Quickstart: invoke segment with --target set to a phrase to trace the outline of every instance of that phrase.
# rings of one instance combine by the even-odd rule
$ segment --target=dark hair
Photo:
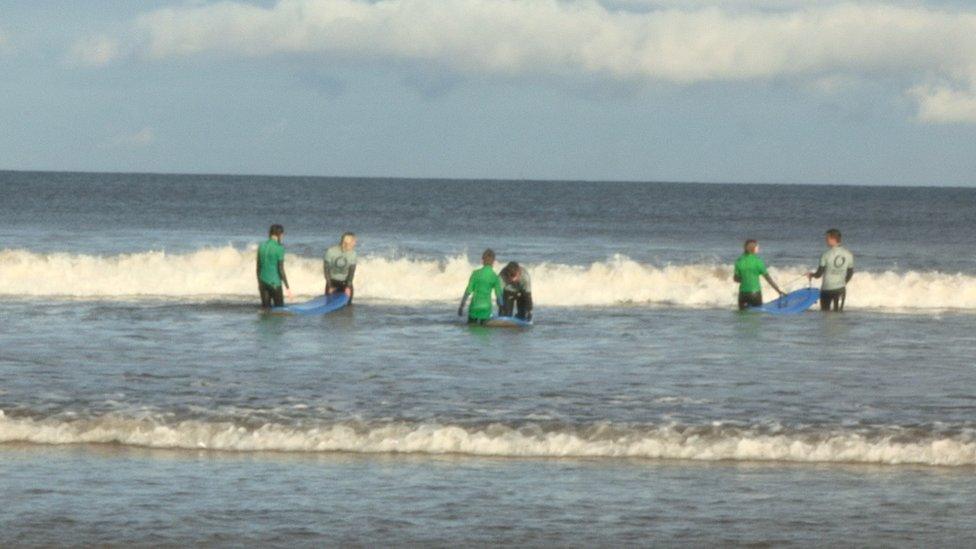
[[[744,244],[743,248],[746,253],[750,252],[750,248],[752,248],[758,243],[757,240],[753,239],[747,239]]]
[[[482,255],[482,260],[484,264],[489,264],[495,262],[495,252],[491,249],[486,249]]]
[[[282,235],[285,231],[283,226],[279,224],[272,224],[269,230],[269,236],[278,236]]]
[[[501,275],[507,278],[510,278],[519,272],[520,268],[519,264],[513,261],[508,263],[501,271]]]
[[[842,236],[841,232],[837,229],[832,228],[826,231],[826,236],[836,240],[838,242],[842,242]]]

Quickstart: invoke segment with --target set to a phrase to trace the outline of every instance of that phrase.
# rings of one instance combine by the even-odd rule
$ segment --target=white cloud
[[[155,133],[152,127],[147,126],[133,133],[125,133],[117,136],[106,144],[111,148],[141,148],[151,145],[155,140]]]
[[[931,123],[976,123],[976,92],[972,86],[965,90],[954,89],[943,86],[932,86],[925,85],[916,87],[909,91],[909,95],[914,97],[919,102],[919,109],[918,116],[921,121]]]
[[[159,9],[140,16],[134,23],[135,51],[144,58],[159,59],[202,54],[256,57],[286,54],[316,55],[327,58],[415,61],[459,72],[507,76],[588,77],[685,83],[767,79],[797,79],[807,84],[836,77],[887,78],[968,86],[976,70],[976,12],[955,8],[935,9],[912,3],[907,4],[849,1],[691,0],[522,0],[281,0],[269,7],[233,1]],[[965,101],[915,93],[922,108],[943,114],[920,117],[931,122],[949,121],[964,109],[949,106]],[[92,56],[98,64],[119,56],[118,45],[110,53]]]
[[[69,61],[83,65],[90,66],[104,66],[118,59],[122,54],[118,40],[103,35],[84,39],[74,44],[68,55]]]

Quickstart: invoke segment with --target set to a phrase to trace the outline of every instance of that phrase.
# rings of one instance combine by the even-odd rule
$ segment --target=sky
[[[758,0],[144,0],[32,1],[0,0],[0,169],[398,177],[859,184],[976,186],[976,3],[958,1]]]

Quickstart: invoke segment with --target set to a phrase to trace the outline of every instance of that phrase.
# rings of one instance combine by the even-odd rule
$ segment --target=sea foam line
[[[115,299],[175,298],[188,301],[215,298],[253,299],[256,293],[254,250],[240,250],[229,246],[175,255],[158,251],[106,256],[60,253],[41,254],[25,250],[0,249],[0,295],[39,297],[63,297],[102,300]],[[548,263],[528,264],[533,280],[535,302],[542,306],[607,306],[619,304],[691,307],[731,307],[736,290],[729,265],[699,264],[654,266],[640,263],[619,255],[607,261],[583,265]],[[474,267],[464,256],[433,260],[364,256],[357,271],[357,294],[360,299],[409,303],[456,301]],[[894,310],[976,310],[976,276],[935,272],[858,272],[849,287],[849,307]],[[297,300],[319,294],[323,287],[321,263],[317,259],[287,256],[287,272]],[[782,282],[800,277],[805,270],[799,266],[774,270],[775,276]]]
[[[547,430],[533,424],[517,427],[495,424],[476,427],[446,424],[397,422],[374,424],[337,423],[298,427],[271,423],[250,427],[228,422],[187,421],[168,423],[155,420],[108,416],[79,420],[14,418],[0,416],[0,443],[67,444],[107,444],[166,449],[201,449],[242,452],[340,452],[369,454],[386,453],[441,455],[446,454],[522,458],[628,458],[677,460],[884,464],[889,465],[976,466],[976,441],[971,430],[963,430],[953,435],[928,434],[911,436],[901,429],[890,428],[868,433],[840,429],[791,431],[709,425],[693,427],[676,425],[625,427],[604,424]]]

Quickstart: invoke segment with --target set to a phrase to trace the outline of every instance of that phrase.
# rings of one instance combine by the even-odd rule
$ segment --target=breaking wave
[[[477,426],[411,422],[307,424],[295,426],[274,423],[246,426],[231,422],[184,421],[174,422],[109,415],[87,419],[40,419],[4,417],[0,412],[0,443],[67,444],[115,444],[148,448],[256,452],[306,452],[389,453],[440,455],[448,454],[521,458],[608,458],[731,461],[884,464],[889,465],[976,466],[976,433],[969,428],[941,433],[937,430],[884,427],[867,429],[823,428],[744,427],[715,424],[699,426],[666,425],[658,426],[624,426],[602,423],[579,427],[546,428],[532,423],[520,426],[493,424]]]
[[[252,298],[255,293],[254,250],[238,250],[230,246],[180,254],[155,251],[107,256],[60,253],[41,253],[12,249],[0,250],[0,295],[102,299],[176,298],[199,299],[218,297]],[[527,265],[532,275],[536,303],[551,306],[601,306],[623,304],[693,307],[727,307],[734,301],[735,285],[730,281],[730,265],[702,264],[654,266],[619,256],[608,261],[584,265],[545,263]],[[399,302],[454,301],[459,297],[474,266],[464,256],[433,260],[368,256],[361,258],[357,276],[357,294],[360,299]],[[848,304],[852,307],[899,310],[934,309],[976,310],[976,276],[935,272],[859,272],[850,285]],[[321,293],[323,285],[321,263],[315,259],[289,255],[286,268],[297,299]],[[805,270],[797,267],[777,269],[773,274],[782,282],[798,278]]]

